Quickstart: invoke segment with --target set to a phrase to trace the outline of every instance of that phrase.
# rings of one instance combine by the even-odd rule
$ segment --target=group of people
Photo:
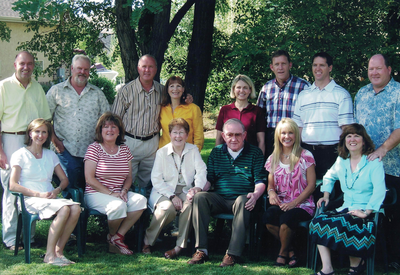
[[[57,265],[74,264],[63,255],[63,249],[78,220],[80,207],[63,193],[65,199],[52,200],[67,187],[85,188],[85,201],[88,207],[107,215],[109,228],[107,239],[110,252],[129,255],[133,253],[124,242],[125,234],[134,225],[148,205],[153,216],[145,235],[142,253],[149,254],[162,229],[179,215],[179,233],[175,247],[163,254],[173,260],[186,246],[191,223],[195,232],[196,251],[188,264],[200,264],[208,260],[208,226],[211,216],[220,213],[233,213],[232,234],[229,246],[220,266],[232,266],[237,262],[245,245],[247,229],[252,211],[257,211],[257,201],[266,192],[270,204],[263,216],[263,222],[268,230],[281,244],[275,266],[297,266],[297,259],[292,242],[298,222],[311,219],[322,202],[329,206],[330,195],[338,179],[344,196],[343,206],[314,218],[310,226],[311,237],[318,245],[323,264],[320,275],[334,274],[330,258],[330,249],[350,254],[350,274],[359,274],[365,267],[363,257],[371,251],[375,238],[371,232],[371,213],[378,211],[385,196],[385,186],[398,188],[400,172],[399,156],[400,128],[395,118],[400,109],[397,99],[400,84],[392,79],[389,61],[383,54],[374,55],[369,61],[368,75],[371,82],[357,93],[354,106],[350,94],[329,77],[333,67],[333,57],[322,51],[312,57],[313,84],[290,74],[292,64],[287,51],[279,50],[272,54],[270,67],[276,77],[263,86],[255,106],[248,100],[257,96],[253,82],[246,75],[239,75],[232,81],[231,94],[234,102],[221,108],[217,123],[216,147],[212,150],[206,166],[200,155],[204,140],[201,110],[186,91],[184,81],[178,76],[170,77],[164,86],[154,80],[157,70],[156,59],[150,55],[143,55],[138,62],[138,78],[125,85],[119,92],[111,108],[100,89],[88,83],[90,60],[82,54],[72,58],[71,75],[66,81],[52,87],[45,96],[39,84],[31,78],[35,60],[29,52],[20,52],[14,61],[15,75],[0,82],[0,120],[1,124],[0,163],[4,191],[2,208],[3,242],[11,249],[20,249],[15,242],[16,227],[15,198],[7,189],[10,172],[9,189],[23,193],[30,210],[46,218],[56,215],[48,238],[45,262]],[[314,202],[313,194],[316,187],[316,179],[323,179],[322,198]],[[149,190],[149,199],[133,191],[135,181],[140,188]],[[50,183],[54,172],[61,183],[54,189]],[[397,211],[389,211],[395,227],[399,221]],[[370,240],[371,246],[362,245],[365,238]],[[339,232],[342,237],[339,242],[333,232]],[[44,171],[31,178],[32,171]],[[350,250],[347,242],[350,238],[353,243]],[[49,150],[50,141],[56,154]]]

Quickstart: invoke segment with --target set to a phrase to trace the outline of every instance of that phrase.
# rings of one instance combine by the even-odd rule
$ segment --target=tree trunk
[[[142,16],[139,21],[139,26],[140,40],[139,47],[142,55],[147,54],[151,54],[156,58],[157,62],[157,73],[155,77],[156,82],[160,80],[160,75],[162,64],[164,61],[164,54],[167,49],[168,45],[168,40],[167,39],[171,8],[171,1],[168,2],[163,8],[161,12],[155,14],[150,12],[146,10]]]
[[[138,76],[137,65],[138,58],[138,54],[136,50],[136,37],[135,30],[130,26],[132,12],[132,8],[127,4],[130,0],[115,0],[116,22],[116,31],[119,43],[121,54],[121,58],[123,65],[125,73],[125,82],[127,83],[134,79]]]
[[[189,45],[188,58],[186,77],[185,76],[187,91],[193,95],[195,105],[196,103],[202,111],[203,109],[206,87],[211,64],[212,42],[214,15],[216,0],[197,0],[195,4],[194,19],[192,37]]]

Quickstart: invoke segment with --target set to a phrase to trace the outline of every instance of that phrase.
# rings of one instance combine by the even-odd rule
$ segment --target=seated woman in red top
[[[124,237],[127,232],[136,222],[147,207],[147,199],[142,195],[129,191],[132,184],[132,170],[131,161],[133,157],[127,145],[123,144],[125,131],[124,126],[120,117],[107,111],[99,119],[97,123],[95,142],[89,146],[84,159],[85,163],[85,172],[86,186],[84,199],[88,207],[107,215],[109,230],[107,237],[109,244],[109,252],[128,255],[134,254],[124,242]]]
[[[265,155],[265,142],[264,140],[266,127],[265,122],[265,117],[261,108],[252,104],[248,101],[249,97],[254,98],[256,97],[254,84],[250,78],[245,75],[237,75],[233,81],[230,94],[231,98],[235,98],[235,102],[231,104],[223,106],[220,110],[216,126],[217,133],[216,140],[216,145],[224,143],[224,141],[221,134],[223,125],[226,121],[232,118],[239,119],[244,124],[247,134],[246,141],[260,148]]]

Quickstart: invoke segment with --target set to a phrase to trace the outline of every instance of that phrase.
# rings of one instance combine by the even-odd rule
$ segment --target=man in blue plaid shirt
[[[299,93],[304,89],[310,86],[310,83],[303,79],[290,74],[290,71],[292,64],[289,54],[283,50],[279,50],[272,53],[270,68],[275,73],[275,78],[266,83],[261,90],[258,98],[257,105],[263,109],[265,113],[266,125],[267,128],[265,136],[265,143],[266,149],[265,157],[268,157],[273,152],[274,137],[275,127],[280,120],[285,117],[292,118],[295,108],[295,104]]]

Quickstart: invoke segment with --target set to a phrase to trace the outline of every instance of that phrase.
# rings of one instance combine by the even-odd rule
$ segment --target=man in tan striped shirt
[[[150,176],[159,142],[159,117],[163,86],[158,82],[154,80],[157,70],[157,64],[155,58],[150,55],[144,55],[139,59],[138,66],[139,77],[125,85],[118,94],[112,107],[112,112],[120,116],[125,126],[126,134],[126,143],[130,149],[134,158],[132,161],[132,172],[133,182],[137,180],[139,187],[146,187],[150,180]]]

